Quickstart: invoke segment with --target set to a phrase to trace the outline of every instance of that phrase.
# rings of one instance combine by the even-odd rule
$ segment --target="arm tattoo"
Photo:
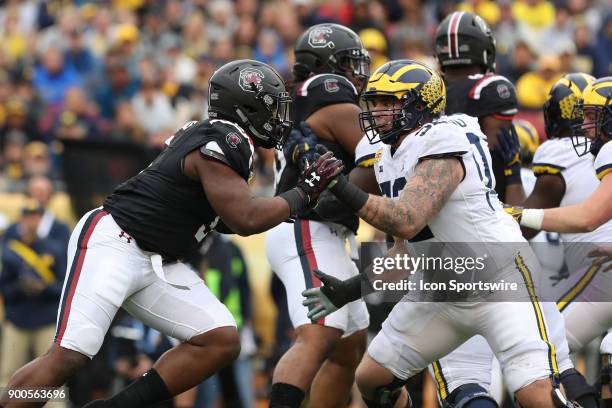
[[[415,173],[403,189],[398,199],[370,196],[363,208],[359,211],[359,216],[375,227],[387,233],[408,239],[413,237],[426,225],[428,221],[440,211],[446,201],[462,180],[463,174],[463,169],[457,158],[450,157],[448,158],[423,160],[416,166]]]

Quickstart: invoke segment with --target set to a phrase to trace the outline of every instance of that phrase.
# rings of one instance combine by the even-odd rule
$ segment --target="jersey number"
[[[475,146],[479,154],[482,164],[483,169],[481,171],[481,167],[474,156],[474,160],[479,176],[481,180],[485,181],[485,184],[489,191],[487,191],[486,196],[487,201],[490,208],[493,209],[493,207],[490,201],[490,191],[492,190],[493,180],[491,171],[488,159],[482,146],[479,138],[476,134],[468,132],[466,135],[470,143]],[[484,177],[486,180],[483,179],[483,171],[484,173]]]
[[[401,177],[394,180],[393,183],[389,180],[379,184],[380,189],[383,195],[387,197],[392,198],[397,197],[406,184],[407,180],[403,177]]]
[[[210,225],[205,224],[201,225],[199,229],[196,231],[195,238],[199,244],[204,238],[205,238],[207,234],[215,228],[220,219],[219,215],[218,217],[217,215]]]

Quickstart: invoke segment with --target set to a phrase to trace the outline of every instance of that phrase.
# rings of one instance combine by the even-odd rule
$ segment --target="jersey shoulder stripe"
[[[562,172],[578,163],[580,159],[575,152],[570,138],[561,138],[559,139],[550,139],[546,141],[538,147],[535,153],[532,167],[533,171],[536,176],[547,175],[560,175]]]

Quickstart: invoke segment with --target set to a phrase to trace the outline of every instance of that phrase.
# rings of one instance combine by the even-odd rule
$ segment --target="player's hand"
[[[344,293],[347,291],[344,287],[344,282],[334,277],[315,269],[313,273],[321,282],[323,286],[307,289],[302,292],[302,296],[306,298],[303,302],[303,306],[315,306],[309,311],[307,316],[314,322],[321,319],[337,310],[343,306],[348,302]]]
[[[520,224],[522,219],[523,210],[524,208],[520,206],[514,206],[506,204],[503,204],[503,207],[504,211],[512,216],[516,222]]]
[[[612,262],[612,247],[598,247],[588,253],[588,257],[593,258],[598,258],[593,262],[603,264],[607,263]],[[604,273],[605,272],[612,270],[612,263],[604,269]]]
[[[497,135],[498,143],[494,148],[503,160],[507,167],[509,167],[518,163],[520,165],[521,161],[520,156],[520,142],[514,126],[513,124],[509,127],[502,128]]]
[[[286,161],[295,164],[301,172],[308,163],[312,163],[316,161],[319,155],[314,147],[318,144],[318,139],[313,131],[307,123],[302,121],[297,128],[294,128],[290,133],[284,146],[283,151]]]
[[[332,152],[328,151],[323,154],[313,163],[306,162],[306,166],[302,171],[299,177],[296,187],[302,191],[308,198],[310,203],[314,203],[322,191],[341,173],[344,168],[343,162],[333,156]],[[317,151],[322,152],[321,148],[317,144]]]

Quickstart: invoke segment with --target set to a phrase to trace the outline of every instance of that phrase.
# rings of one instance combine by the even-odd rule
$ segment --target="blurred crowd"
[[[321,2],[313,0],[238,0],[148,1],[144,0],[102,1],[26,1],[6,0],[0,9],[0,191],[25,191],[25,182],[31,175],[47,174],[60,189],[59,160],[62,140],[73,139],[132,142],[157,147],[176,129],[187,121],[205,117],[208,78],[217,66],[234,59],[253,58],[273,65],[289,80],[291,73],[293,44],[304,28],[320,22],[339,22],[358,32],[372,57],[372,70],[388,59],[413,58],[434,66],[432,39],[436,26],[446,14],[456,9],[476,12],[490,24],[497,40],[497,71],[516,83],[521,106],[525,109],[540,109],[550,87],[564,72],[581,71],[599,77],[608,73],[612,59],[612,13],[607,0],[537,0],[503,1],[473,0],[464,2],[408,0],[336,0]]]
[[[497,71],[516,84],[521,111],[537,122],[549,89],[564,73],[580,71],[599,77],[612,73],[612,9],[608,0],[470,0],[462,2],[447,0],[189,0],[110,0],[104,1],[0,0],[0,231],[5,230],[1,282],[6,311],[2,334],[38,353],[45,348],[36,340],[53,332],[56,307],[65,270],[65,249],[74,217],[71,211],[61,164],[64,143],[71,140],[134,144],[158,150],[172,133],[187,121],[205,119],[208,80],[216,67],[234,59],[251,58],[273,65],[288,81],[291,77],[294,43],[305,27],[324,22],[336,22],[350,27],[358,33],[372,58],[371,71],[390,59],[411,58],[435,67],[433,37],[439,21],[456,9],[478,13],[492,27],[497,41]],[[115,340],[101,356],[115,362],[108,375],[94,363],[83,401],[95,395],[96,380],[108,387],[108,379],[118,375],[124,382],[136,377],[171,343],[126,317],[112,333]],[[248,282],[239,280],[223,284],[227,300],[243,315],[246,329],[250,330],[250,307],[235,301],[249,299]],[[272,178],[269,152],[262,152],[258,169],[261,191],[269,191]],[[231,388],[227,395],[237,395],[230,386],[250,381],[250,365],[242,366],[236,363],[235,381],[217,380]],[[209,265],[202,265],[205,253],[195,264],[211,282],[221,283]],[[0,373],[5,378],[21,361],[15,360]],[[34,315],[35,307],[54,312],[38,314],[36,321],[21,317]],[[13,349],[6,349],[1,357],[17,356]],[[36,250],[34,254],[19,246],[19,241]]]

